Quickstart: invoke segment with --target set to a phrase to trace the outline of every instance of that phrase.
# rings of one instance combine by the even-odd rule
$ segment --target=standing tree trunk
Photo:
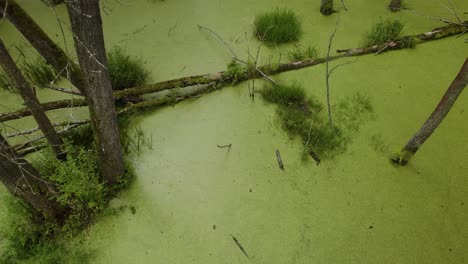
[[[58,73],[64,77],[69,79],[72,84],[84,94],[86,93],[84,87],[85,83],[78,65],[69,59],[66,53],[48,37],[48,36],[21,7],[15,0],[0,0],[0,16],[5,16],[16,28],[31,44],[38,52],[55,70]]]
[[[391,0],[388,8],[392,11],[394,12],[399,11],[401,10],[402,6],[402,0]]]
[[[446,92],[433,112],[420,129],[409,141],[401,151],[392,158],[393,161],[401,165],[406,165],[414,154],[416,153],[421,146],[431,135],[443,120],[449,112],[457,99],[468,83],[468,57],[464,63],[460,71]]]
[[[75,45],[81,69],[86,82],[85,88],[88,99],[94,138],[98,156],[101,174],[107,180],[110,185],[114,184],[124,172],[124,166],[121,143],[120,145],[119,133],[110,77],[107,68],[107,62],[99,4],[99,0],[76,0],[66,2],[74,37]]]
[[[324,15],[330,15],[336,11],[333,8],[333,0],[321,0],[320,12]]]
[[[14,85],[19,92],[25,103],[31,112],[38,125],[58,159],[62,160],[66,159],[66,155],[63,149],[63,143],[46,115],[33,90],[23,76],[11,57],[2,40],[0,38],[0,66],[12,81]]]
[[[17,196],[30,205],[46,219],[60,219],[63,215],[65,211],[63,207],[55,201],[50,198],[54,198],[54,192],[52,187],[42,180],[40,175],[36,169],[27,161],[16,153],[10,146],[2,135],[0,133],[0,180],[12,194]]]

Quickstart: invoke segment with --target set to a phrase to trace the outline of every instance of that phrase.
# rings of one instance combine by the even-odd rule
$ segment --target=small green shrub
[[[225,75],[232,80],[232,84],[235,84],[239,82],[246,73],[247,71],[247,69],[240,64],[235,60],[232,60],[231,62],[227,64],[227,70],[225,71]]]
[[[32,62],[24,61],[21,66],[23,73],[30,83],[39,87],[45,87],[51,84],[56,78],[56,73],[54,69],[44,60],[40,57],[36,57]]]
[[[285,9],[276,9],[275,11],[268,13],[261,14],[256,16],[254,23],[254,33],[259,40],[264,42],[268,44],[280,44],[292,42],[299,40],[299,39],[302,34],[302,27],[300,22],[298,18],[295,13],[291,10]]]
[[[308,47],[304,49],[300,47],[297,47],[288,53],[290,54],[288,54],[291,61],[302,61],[308,59],[314,59],[318,57],[318,50],[314,47],[308,46]]]
[[[116,185],[108,187],[100,175],[94,150],[81,147],[77,147],[67,143],[66,148],[68,155],[66,161],[58,161],[51,150],[44,151],[42,159],[36,161],[34,165],[40,172],[44,179],[54,186],[58,192],[57,201],[65,205],[70,209],[60,223],[52,220],[45,220],[35,211],[20,200],[10,195],[6,196],[7,204],[7,215],[3,217],[0,227],[0,235],[7,240],[6,251],[0,257],[0,264],[13,263],[23,263],[23,260],[33,260],[33,263],[85,263],[90,260],[90,253],[80,248],[64,248],[61,242],[61,238],[73,237],[90,224],[97,215],[112,212],[107,207],[108,202],[115,194],[129,185],[134,175],[132,166],[127,161],[126,172]]]
[[[109,51],[107,55],[108,61],[108,70],[110,75],[112,86],[114,90],[120,90],[124,89],[138,86],[144,84],[148,80],[149,76],[149,71],[144,68],[141,58],[136,58],[131,56],[126,53],[126,51],[119,47],[114,47]]]
[[[397,40],[403,29],[405,25],[401,21],[397,20],[387,19],[384,21],[380,21],[372,27],[372,29],[365,35],[364,40],[364,46],[368,47],[379,44],[385,43],[391,41]]]

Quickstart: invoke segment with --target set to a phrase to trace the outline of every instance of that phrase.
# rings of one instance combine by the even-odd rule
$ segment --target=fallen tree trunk
[[[385,51],[396,50],[407,48],[412,48],[416,45],[425,42],[439,39],[463,33],[468,30],[468,21],[465,21],[464,24],[450,24],[444,27],[438,28],[428,32],[416,35],[406,36],[398,40],[393,41],[364,48],[346,49],[337,50],[337,53],[344,53],[344,56],[359,56],[367,54],[371,54],[380,53]]]
[[[466,25],[452,24],[421,34],[417,35],[406,36],[399,40],[370,47],[353,49],[337,50],[338,53],[344,54],[329,57],[329,61],[351,56],[357,56],[386,51],[409,48],[409,41],[414,40],[414,45],[455,35],[465,32],[468,28],[468,21]],[[207,74],[185,77],[132,88],[114,92],[114,99],[119,99],[167,90],[176,88],[180,88],[203,84],[216,83],[217,85],[221,84],[231,84],[235,78],[223,71],[212,74]],[[316,59],[310,59],[302,61],[290,62],[272,66],[273,65],[260,66],[259,69],[266,74],[272,75],[280,73],[309,67],[324,63],[326,62],[326,58],[318,58]],[[87,106],[86,100],[82,99],[73,99],[69,100],[63,100],[44,103],[42,105],[45,111],[54,110],[62,108]],[[32,115],[28,109],[24,108],[13,112],[8,112],[0,114],[0,122],[4,122]],[[261,74],[252,74],[247,69],[244,74],[240,76],[236,76],[238,81],[244,81],[253,78],[261,78]]]

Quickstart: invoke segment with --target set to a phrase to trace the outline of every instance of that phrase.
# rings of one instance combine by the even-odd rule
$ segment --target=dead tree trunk
[[[32,206],[35,210],[42,214],[45,219],[60,219],[65,211],[63,207],[53,200],[54,192],[52,187],[42,180],[40,175],[36,169],[27,161],[16,153],[9,145],[3,136],[0,133],[0,182],[5,185],[8,190],[14,195],[19,197],[28,204]]]
[[[431,135],[440,124],[449,112],[457,99],[468,83],[468,57],[464,63],[459,73],[449,87],[437,106],[433,112],[420,129],[408,142],[404,148],[398,154],[393,157],[393,161],[402,165],[406,165],[414,154],[416,153],[421,146]]]
[[[333,0],[321,0],[320,12],[324,15],[330,15],[336,11],[333,8]]]
[[[46,115],[33,90],[27,82],[14,62],[4,44],[0,38],[0,66],[12,81],[17,90],[18,90],[26,105],[30,110],[39,127],[40,128],[58,159],[65,160],[67,156],[63,150],[63,143],[59,136],[56,132],[50,121]]]
[[[51,40],[48,36],[35,22],[15,0],[0,0],[0,15],[6,17],[16,28],[31,44],[38,52],[55,70],[59,74],[64,77],[69,79],[72,84],[84,94],[85,94],[84,87],[84,82],[79,67],[74,62],[70,60],[66,53],[56,44]]]
[[[122,150],[120,142],[119,133],[110,77],[107,68],[107,62],[99,4],[99,0],[77,0],[66,2],[71,24],[76,49],[83,76],[86,82],[85,87],[89,105],[89,109],[101,174],[107,180],[110,185],[114,184],[124,173],[124,166]]]
[[[402,0],[391,0],[388,8],[392,11],[394,12],[399,11],[401,10],[402,6]]]

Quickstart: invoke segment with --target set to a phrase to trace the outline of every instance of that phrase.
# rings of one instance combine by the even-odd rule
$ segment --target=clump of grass
[[[382,20],[375,24],[369,32],[365,35],[364,40],[364,46],[368,47],[379,44],[385,43],[391,41],[397,40],[401,33],[404,27],[404,24],[398,20],[387,19],[383,21]]]
[[[237,84],[246,73],[247,71],[247,69],[238,62],[235,60],[233,60],[227,64],[227,70],[225,71],[225,75],[232,80],[232,84]]]
[[[51,84],[56,78],[56,73],[54,69],[44,60],[40,57],[36,57],[33,61],[24,61],[21,66],[21,68],[26,78],[34,85],[41,87],[45,87]]]
[[[318,57],[318,51],[315,47],[309,46],[306,48],[302,48],[298,46],[291,51],[288,54],[291,61],[302,61],[306,59],[314,59]]]
[[[291,85],[275,85],[267,86],[263,89],[262,94],[263,97],[266,101],[286,106],[292,104],[300,104],[306,101],[306,94],[303,88],[295,83]]]
[[[135,87],[144,84],[148,80],[149,76],[149,71],[143,67],[143,63],[141,58],[136,58],[129,55],[127,53],[125,50],[119,47],[114,47],[109,51],[107,55],[108,61],[108,70],[110,75],[112,86],[114,90],[121,90],[127,88]]]
[[[341,125],[332,129],[330,128],[326,114],[322,112],[323,106],[313,97],[308,97],[303,89],[300,85],[295,84],[291,85],[285,85],[265,86],[261,93],[263,98],[267,101],[278,105],[277,114],[283,129],[288,133],[291,138],[300,137],[304,147],[304,154],[308,155],[312,152],[322,157],[331,156],[343,150],[349,140],[347,133],[357,130],[357,128],[364,120],[363,116],[367,113],[372,111],[372,107],[367,97],[358,94],[350,98],[346,98],[335,107],[335,112],[338,116],[337,120]]]
[[[276,9],[275,11],[258,15],[256,17],[254,23],[254,32],[256,36],[259,40],[264,42],[268,44],[281,44],[286,43],[293,42],[298,40],[302,34],[302,27],[300,22],[298,18],[295,13],[291,10],[287,9]]]
[[[326,119],[321,113],[323,107],[315,98],[307,96],[303,88],[300,85],[294,84],[292,85],[282,85],[268,86],[263,89],[261,93],[265,100],[272,103],[278,104],[277,113],[282,125],[283,129],[288,133],[291,138],[300,137],[304,146],[304,153],[307,154],[311,151],[323,154],[335,150],[340,146],[342,137],[340,132],[337,128],[333,131],[327,126]]]

